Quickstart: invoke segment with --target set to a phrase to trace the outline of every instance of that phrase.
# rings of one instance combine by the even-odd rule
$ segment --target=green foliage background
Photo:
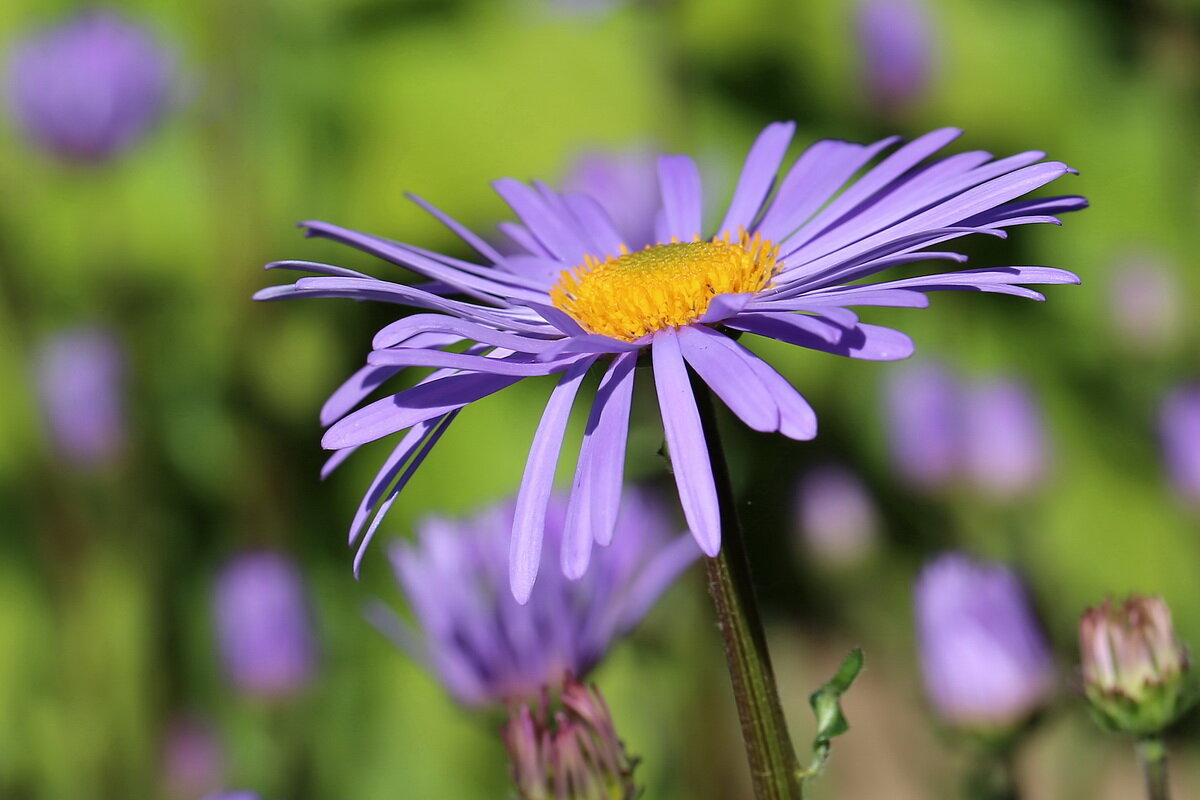
[[[728,425],[731,454],[798,742],[813,735],[804,699],[851,644],[863,644],[883,693],[845,699],[854,730],[835,744],[832,770],[817,794],[832,797],[885,752],[926,796],[951,796],[962,756],[922,714],[911,640],[909,584],[924,557],[954,544],[1025,568],[1063,661],[1063,700],[1026,755],[1035,797],[1094,797],[1101,763],[1129,755],[1089,727],[1074,692],[1074,623],[1083,607],[1114,591],[1164,592],[1186,639],[1200,643],[1197,519],[1175,502],[1164,480],[1155,435],[1157,404],[1168,387],[1196,376],[1200,331],[1189,313],[1177,342],[1154,355],[1131,355],[1110,327],[1110,275],[1135,253],[1154,252],[1174,269],[1188,311],[1197,292],[1200,50],[1195,3],[1183,0],[1130,4],[1089,0],[942,0],[931,4],[938,48],[934,87],[918,109],[886,126],[872,117],[860,86],[850,4],[831,0],[686,0],[621,4],[609,14],[564,15],[539,0],[151,0],[125,4],[177,48],[185,85],[174,112],[142,148],[103,168],[66,168],[31,150],[7,123],[0,126],[0,564],[0,797],[63,800],[160,796],[161,741],[168,722],[184,712],[210,719],[225,739],[228,784],[256,789],[269,799],[502,798],[508,790],[496,719],[464,714],[361,619],[366,598],[398,600],[379,547],[355,583],[344,528],[381,452],[372,448],[322,485],[316,412],[327,393],[358,364],[390,309],[333,302],[255,305],[248,296],[277,279],[258,268],[271,259],[301,258],[394,272],[342,247],[301,239],[293,223],[318,218],[455,253],[460,246],[402,195],[414,190],[478,229],[506,216],[487,183],[498,176],[559,178],[582,149],[647,145],[696,153],[726,187],[757,130],[773,119],[797,119],[800,143],[831,137],[859,140],[953,124],[966,130],[959,149],[1045,150],[1082,171],[1060,187],[1094,203],[1060,229],[1018,230],[1010,243],[973,245],[977,263],[1062,265],[1084,276],[1083,287],[1052,288],[1047,305],[974,294],[936,297],[929,312],[881,310],[870,319],[906,329],[921,351],[971,374],[1012,373],[1032,383],[1046,409],[1055,470],[1043,494],[1016,510],[992,508],[963,492],[932,500],[914,496],[892,475],[885,452],[878,387],[891,367],[782,348],[761,348],[810,397],[823,422],[817,442],[798,445]],[[744,778],[722,661],[698,575],[689,576],[598,674],[653,799],[737,797]],[[294,703],[269,707],[238,698],[222,680],[213,646],[209,598],[214,569],[240,548],[281,546],[299,557],[311,581],[324,654],[319,681]],[[97,476],[59,465],[48,445],[29,378],[33,346],[54,331],[83,321],[113,325],[129,349],[131,441],[120,464]],[[465,412],[392,512],[386,534],[405,537],[423,513],[465,511],[513,492],[548,384],[528,381]],[[831,458],[855,465],[885,510],[887,536],[869,565],[838,574],[794,558],[791,487],[806,466]],[[667,488],[654,409],[643,398],[631,445],[631,472]],[[0,3],[0,48],[70,6],[45,0]],[[910,758],[908,742],[854,750],[897,719],[926,746]],[[1178,738],[1180,774],[1196,772],[1196,736],[1185,727]]]

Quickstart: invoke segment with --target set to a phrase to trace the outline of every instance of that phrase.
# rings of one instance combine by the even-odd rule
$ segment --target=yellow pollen
[[[777,269],[778,246],[740,230],[738,239],[732,242],[728,233],[708,241],[677,242],[649,246],[642,251],[630,252],[622,246],[622,254],[602,261],[588,255],[583,266],[564,272],[550,292],[553,304],[590,332],[632,342],[647,334],[668,327],[680,327],[694,322],[706,313],[713,298],[719,295],[758,292],[768,287]]]

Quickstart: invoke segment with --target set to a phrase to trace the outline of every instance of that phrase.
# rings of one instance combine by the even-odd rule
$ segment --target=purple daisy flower
[[[964,416],[964,468],[974,488],[994,500],[1013,500],[1035,492],[1043,483],[1049,468],[1050,455],[1040,407],[1030,389],[1018,379],[996,378],[975,384],[969,395]]]
[[[567,674],[582,679],[605,655],[613,641],[633,629],[660,595],[698,555],[687,536],[675,536],[664,508],[643,491],[628,490],[616,523],[622,535],[598,551],[591,569],[579,580],[570,580],[552,568],[534,588],[526,605],[517,604],[510,591],[505,557],[516,508],[511,500],[460,522],[431,517],[419,525],[417,543],[395,543],[390,552],[397,578],[422,630],[419,635],[380,604],[370,607],[372,620],[404,650],[428,669],[459,702],[472,707],[535,698],[547,687],[557,687]],[[553,496],[547,506],[545,559],[553,559],[570,544],[565,537],[569,512],[566,498]]]
[[[271,698],[285,697],[305,688],[316,669],[316,647],[306,585],[298,567],[284,554],[271,551],[257,551],[240,555],[221,570],[214,588],[214,611],[220,650],[229,679],[243,693]]]
[[[147,30],[114,11],[92,8],[19,43],[10,55],[7,73],[7,94],[13,118],[29,139],[67,161],[98,162],[114,157],[138,142],[158,120],[168,104],[174,59]]]
[[[1179,498],[1192,508],[1200,508],[1200,384],[1191,384],[1178,387],[1169,393],[1161,405],[1159,425],[1161,445],[1170,480]]]
[[[126,440],[124,389],[126,366],[125,352],[112,331],[104,328],[82,327],[60,332],[40,345],[35,358],[35,377],[44,417],[56,450],[68,462],[81,468],[94,469],[114,462],[124,447]]]
[[[1054,687],[1055,668],[1048,644],[1032,610],[1020,579],[1004,565],[976,562],[958,553],[942,554],[923,569],[915,586],[915,607],[922,670],[928,697],[940,717],[950,724],[973,728],[1006,728],[1020,723],[1047,700]]]
[[[910,356],[914,344],[901,332],[860,321],[852,306],[925,307],[925,292],[952,289],[996,292],[1043,299],[1022,284],[1079,282],[1063,269],[1023,266],[975,269],[866,284],[857,282],[896,265],[939,260],[961,263],[964,255],[925,249],[972,233],[1004,237],[1007,227],[1049,221],[1087,204],[1079,196],[1016,200],[1073,170],[1034,151],[998,160],[978,150],[928,161],[961,132],[941,129],[898,147],[872,167],[867,165],[898,142],[892,137],[869,145],[824,140],[807,149],[777,182],[795,124],[768,125],[751,149],[726,214],[715,226],[703,223],[700,172],[687,155],[659,158],[660,207],[655,217],[657,244],[632,252],[596,199],[508,179],[494,185],[521,220],[500,225],[522,252],[506,255],[421,198],[417,201],[480,254],[475,263],[322,222],[303,223],[309,234],[342,242],[409,268],[431,282],[416,286],[381,280],[354,270],[312,262],[286,261],[267,265],[318,274],[258,292],[256,298],[331,297],[385,301],[421,310],[381,329],[365,367],[334,393],[323,410],[325,448],[336,450],[330,468],[360,445],[408,430],[371,485],[352,523],[350,539],[366,544],[399,491],[462,407],[526,378],[559,375],[532,444],[516,505],[510,558],[513,592],[527,600],[538,570],[548,502],[570,410],[589,371],[603,372],[579,455],[561,566],[572,577],[585,571],[591,542],[610,542],[618,508],[636,363],[646,353],[657,395],[687,524],[705,555],[718,553],[722,525],[690,370],[751,428],[805,440],[816,436],[816,415],[790,383],[733,336],[745,333],[852,358],[890,360]],[[420,384],[353,410],[384,381],[410,367],[434,369]],[[445,349],[466,341],[463,353]]]
[[[925,5],[917,0],[863,0],[857,8],[857,35],[861,60],[862,81],[873,109],[886,116],[894,115],[906,109],[926,93],[930,81],[934,51],[932,30]]]

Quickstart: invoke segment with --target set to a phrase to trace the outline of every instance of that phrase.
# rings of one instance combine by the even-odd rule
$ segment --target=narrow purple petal
[[[621,501],[629,422],[638,353],[626,353],[616,357],[601,381],[582,445],[588,452],[588,483],[590,490],[591,529],[596,542],[603,547],[611,543]]]
[[[762,432],[776,431],[780,425],[778,411],[756,374],[745,362],[729,352],[718,339],[728,341],[728,337],[701,326],[689,326],[678,330],[678,341],[681,353],[689,365],[736,416],[752,429]]]
[[[668,155],[660,157],[658,164],[659,183],[662,195],[662,227],[657,232],[659,240],[665,242],[675,238],[681,241],[690,241],[694,235],[702,233],[702,183],[698,167],[690,157],[682,155]]]
[[[525,604],[528,600],[538,573],[546,513],[564,434],[574,400],[583,377],[592,364],[592,359],[584,359],[574,363],[555,387],[547,404],[532,444],[517,497],[510,551],[510,581],[513,594],[518,603]]]
[[[657,392],[669,453],[685,516],[692,533],[703,552],[711,558],[719,552],[721,535],[719,506],[710,461],[698,411],[676,331],[670,327],[655,333],[652,349],[652,360]]]
[[[795,122],[777,122],[767,126],[759,136],[749,152],[727,213],[717,232],[728,231],[734,235],[741,228],[750,229],[775,181],[776,176],[795,130]]]
[[[368,357],[368,364],[407,367],[429,367],[450,368],[497,375],[518,376],[540,376],[563,371],[574,360],[544,361],[511,361],[506,358],[494,358],[435,350],[415,349],[374,350]]]

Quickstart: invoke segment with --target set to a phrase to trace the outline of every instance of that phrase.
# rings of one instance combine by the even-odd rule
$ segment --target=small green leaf
[[[863,667],[864,657],[862,650],[857,648],[850,652],[832,678],[810,696],[810,704],[817,719],[817,731],[812,744],[813,758],[809,766],[800,773],[801,780],[807,780],[819,775],[828,760],[832,739],[847,732],[850,728],[840,706],[840,698],[851,686]]]

